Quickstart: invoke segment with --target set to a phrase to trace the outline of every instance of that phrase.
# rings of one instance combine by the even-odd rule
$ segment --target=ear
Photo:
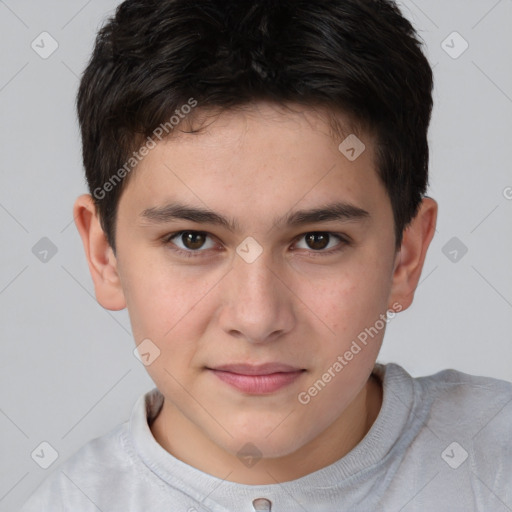
[[[438,206],[435,200],[425,197],[420,206],[418,213],[404,231],[401,247],[396,256],[390,297],[388,309],[395,309],[390,306],[397,303],[401,305],[401,310],[405,310],[411,305],[422,271],[427,250],[434,235],[436,226]]]
[[[100,222],[92,196],[87,194],[77,198],[74,205],[73,212],[76,225],[82,240],[89,268],[94,284],[97,301],[106,309],[113,310],[120,310],[126,308],[126,303],[117,268],[117,260],[102,228]]]

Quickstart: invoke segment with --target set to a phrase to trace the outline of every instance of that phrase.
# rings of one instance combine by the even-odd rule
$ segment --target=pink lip
[[[265,394],[274,392],[290,384],[298,378],[304,370],[287,365],[276,363],[269,363],[261,365],[253,365],[241,364],[225,365],[208,369],[213,373],[221,380],[243,392],[251,394]]]

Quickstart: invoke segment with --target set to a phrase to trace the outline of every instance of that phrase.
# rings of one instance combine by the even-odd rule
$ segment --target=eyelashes
[[[183,230],[178,232],[167,235],[163,238],[162,243],[170,250],[177,255],[185,257],[208,257],[209,251],[221,252],[222,249],[219,243],[216,248],[216,243],[213,236],[204,231],[187,230]],[[293,247],[306,238],[306,241],[300,249],[292,248],[292,252],[304,251],[313,257],[326,256],[342,251],[346,247],[351,245],[351,242],[346,235],[327,231],[312,231],[301,234],[293,240]],[[317,248],[312,248],[307,244],[312,244],[317,246]],[[332,245],[333,240],[335,243],[334,248]]]

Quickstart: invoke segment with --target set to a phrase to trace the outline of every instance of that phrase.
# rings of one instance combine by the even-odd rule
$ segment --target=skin
[[[342,139],[330,135],[328,122],[319,110],[292,112],[261,102],[242,112],[223,112],[200,134],[179,133],[155,146],[132,174],[119,202],[115,255],[107,242],[90,195],[82,195],[75,203],[74,212],[100,305],[111,310],[128,309],[136,344],[148,338],[160,349],[160,356],[146,369],[165,398],[163,409],[151,427],[155,439],[175,457],[207,473],[231,481],[248,484],[270,484],[296,479],[335,462],[357,446],[377,418],[382,402],[382,383],[371,375],[386,328],[381,329],[308,404],[299,403],[298,394],[308,390],[348,350],[358,334],[373,325],[390,308],[405,310],[411,304],[429,244],[435,231],[438,203],[425,197],[418,214],[405,231],[401,248],[396,252],[392,208],[385,189],[375,171],[371,137],[360,135],[367,149],[352,163],[337,149]],[[304,370],[293,383],[271,394],[250,395],[232,388],[207,369],[223,364],[282,362]],[[165,205],[172,200],[208,209],[236,221],[238,229],[233,232],[222,226],[179,219],[157,225],[140,216],[144,210]],[[318,208],[341,199],[370,213],[363,219],[320,221],[292,227],[274,221],[298,210]],[[209,233],[194,257],[185,257],[172,249],[192,250],[179,237],[164,241],[165,237],[186,229]],[[237,247],[250,235],[263,248],[260,256],[249,264],[236,253]],[[308,245],[307,232],[337,233],[349,239],[349,244],[330,236],[327,248]],[[257,447],[263,458],[248,468],[236,454],[248,441]]]

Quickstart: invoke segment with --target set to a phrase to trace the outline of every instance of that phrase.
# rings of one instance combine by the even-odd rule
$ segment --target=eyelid
[[[174,247],[169,249],[176,253],[188,257],[192,257],[199,256],[203,253],[214,249],[211,248],[204,249],[202,248],[196,250],[184,249],[177,246],[172,240],[180,236],[185,233],[202,234],[211,239],[215,239],[215,237],[209,233],[205,231],[201,230],[182,230],[166,235],[162,238],[162,243],[167,246],[172,244]]]
[[[315,230],[311,230],[302,233],[295,237],[293,241],[294,245],[307,235],[315,233],[325,234],[338,239],[339,243],[333,248],[326,250],[298,249],[300,251],[306,251],[308,255],[319,256],[323,255],[328,256],[340,251],[347,246],[352,244],[351,238],[343,233],[338,233],[329,231]],[[167,245],[171,244],[175,246],[171,250],[186,257],[195,257],[214,249],[212,248],[191,250],[178,247],[172,242],[173,239],[180,236],[185,233],[202,234],[211,239],[216,239],[215,236],[206,231],[200,230],[192,230],[182,230],[166,235],[162,238],[163,245]],[[298,250],[293,248],[293,251]]]
[[[323,250],[303,249],[298,249],[306,251],[309,254],[316,256],[328,255],[333,254],[341,250],[345,247],[351,245],[351,239],[345,234],[328,231],[313,230],[311,231],[307,231],[295,238],[294,243],[295,244],[307,235],[312,234],[326,234],[337,239],[339,243],[337,245],[326,250],[322,249]]]

